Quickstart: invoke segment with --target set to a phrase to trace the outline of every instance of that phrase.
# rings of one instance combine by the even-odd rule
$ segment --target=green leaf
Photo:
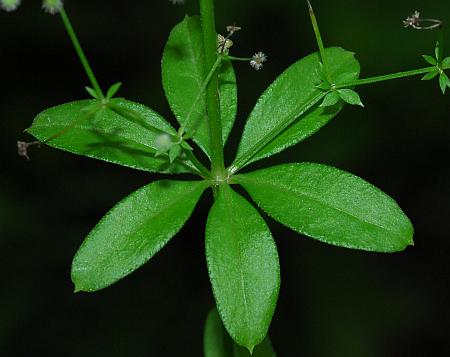
[[[233,166],[232,172],[250,163],[272,155],[300,142],[316,132],[337,114],[343,108],[343,103],[332,107],[314,107],[325,95],[317,86],[321,81],[320,73],[319,54],[316,52],[296,62],[281,74],[266,90],[258,100],[247,121]],[[357,79],[359,74],[359,64],[353,53],[337,47],[325,49],[331,74],[333,78],[346,73],[353,74],[347,78]]]
[[[172,173],[197,172],[188,161],[179,161],[171,165],[167,156],[155,158],[154,155],[157,151],[157,139],[162,135],[168,135],[176,136],[176,131],[162,118],[155,112],[143,105],[122,99],[115,99],[106,105],[102,105],[100,101],[90,100],[85,100],[68,103],[45,110],[37,116],[32,125],[27,131],[43,143],[50,138],[46,144],[69,152],[151,172],[168,172]],[[84,110],[90,106],[91,110]]]
[[[323,101],[320,106],[321,107],[327,107],[336,105],[339,102],[340,98],[339,94],[335,91],[332,91],[326,95]]]
[[[89,95],[91,95],[93,98],[98,99],[97,93],[96,92],[93,88],[86,86],[85,88]]]
[[[204,335],[204,356],[209,357],[277,357],[274,351],[269,337],[266,337],[261,344],[257,345],[254,350],[251,356],[248,350],[235,344],[226,331],[221,320],[216,308],[212,308],[209,313],[205,324]]]
[[[439,73],[440,72],[436,69],[434,70],[433,70],[429,72],[425,75],[423,76],[421,80],[431,80],[435,78]]]
[[[171,32],[163,53],[162,64],[162,77],[164,90],[170,106],[178,121],[183,126],[187,125],[187,131],[190,135],[194,131],[193,139],[209,157],[211,153],[209,133],[207,123],[208,119],[206,113],[206,92],[199,96],[203,83],[208,73],[205,62],[203,40],[199,16],[190,17],[186,16],[183,21],[175,26]],[[222,120],[222,134],[224,144],[229,134],[235,119],[237,107],[237,92],[235,76],[231,61],[223,62],[218,74],[219,84],[220,108]]]
[[[439,80],[440,87],[443,94],[445,94],[446,87],[449,86],[450,86],[450,82],[448,76],[444,73],[446,72],[442,72],[440,75]]]
[[[450,57],[446,57],[442,62],[442,67],[449,67],[450,65]]]
[[[320,89],[324,91],[328,91],[331,89],[331,85],[328,82],[324,81],[322,82],[318,85],[316,85],[316,88]]]
[[[407,245],[413,245],[413,228],[409,220],[394,201],[383,192],[360,178],[338,169],[322,165],[309,163],[281,165],[234,177],[235,182],[239,183],[247,190],[258,205],[272,217],[293,230],[329,244],[350,248],[381,252],[393,252],[405,249]]]
[[[351,73],[347,72],[337,75],[334,79],[334,81],[336,85],[342,85],[355,80],[355,77],[358,77],[358,72],[354,73]]]
[[[441,59],[439,57],[440,46],[439,41],[436,42],[435,51],[435,56],[437,60]]]
[[[337,91],[341,98],[347,103],[353,105],[358,105],[364,107],[363,103],[362,103],[358,93],[350,89],[339,89]]]
[[[170,163],[173,163],[178,156],[182,153],[182,149],[180,145],[174,145],[169,151],[169,157]]]
[[[426,62],[427,62],[432,65],[437,65],[437,60],[431,56],[427,55],[422,55],[422,56]]]
[[[107,92],[106,98],[109,99],[113,98],[116,93],[117,93],[120,88],[122,84],[121,82],[117,82],[110,87]]]
[[[71,277],[77,291],[94,291],[102,289],[112,284],[140,267],[158,252],[182,227],[190,216],[206,185],[204,181],[176,181],[162,180],[147,185],[136,191],[121,201],[106,214],[89,234],[84,241],[73,260]]]
[[[216,308],[214,308],[209,311],[205,324],[204,329],[203,345],[204,351],[204,357],[234,357],[234,353],[233,349],[234,341],[230,337],[225,329],[219,316]]]
[[[276,304],[280,282],[278,254],[270,232],[263,219],[251,204],[232,190],[228,185],[221,185],[215,202],[209,214],[206,226],[206,252],[209,274],[218,309],[223,322],[228,332],[235,342],[251,351],[255,345],[261,343],[266,335]]]

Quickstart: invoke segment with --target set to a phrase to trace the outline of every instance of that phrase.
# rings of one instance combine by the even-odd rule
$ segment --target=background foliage
[[[74,294],[69,275],[72,257],[86,234],[115,202],[158,177],[48,148],[31,150],[31,163],[16,156],[15,140],[32,138],[22,133],[39,111],[70,100],[88,98],[83,87],[88,84],[59,19],[42,13],[35,2],[26,1],[15,14],[0,13],[0,43],[2,91],[0,110],[0,271],[0,355],[9,356],[45,355],[50,356],[176,356],[201,356],[203,323],[213,302],[204,257],[204,223],[211,196],[202,197],[203,207],[196,207],[196,217],[150,263],[114,286],[95,294]],[[415,247],[394,255],[375,254],[332,247],[300,236],[268,219],[279,250],[282,280],[279,301],[270,332],[279,356],[422,356],[432,349],[437,356],[449,354],[450,315],[447,305],[449,236],[446,223],[450,214],[450,140],[449,95],[441,96],[437,83],[412,78],[358,88],[366,109],[346,105],[342,113],[312,138],[269,161],[310,161],[336,166],[366,179],[396,199],[415,226]],[[171,115],[161,87],[160,60],[169,31],[186,13],[197,13],[197,3],[191,0],[182,8],[162,0],[127,2],[67,2],[67,9],[103,86],[122,80],[121,95],[149,105],[168,119]],[[425,3],[418,1],[316,1],[314,5],[326,45],[338,45],[355,52],[362,66],[361,77],[424,66],[421,55],[434,52],[435,33],[403,29],[401,21],[415,9],[450,24],[450,4],[443,0]],[[305,5],[300,1],[288,0],[281,2],[263,0],[217,2],[218,29],[234,22],[245,29],[235,36],[234,54],[248,55],[262,48],[270,57],[262,72],[254,72],[247,64],[236,65],[239,90],[238,133],[258,96],[289,64],[317,49]],[[229,153],[236,151],[237,141],[228,142]],[[446,48],[450,49],[450,26],[447,30]]]

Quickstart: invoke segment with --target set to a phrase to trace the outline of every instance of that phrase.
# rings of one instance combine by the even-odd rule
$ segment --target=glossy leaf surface
[[[174,181],[164,180],[155,182],[145,186],[131,194],[121,201],[106,214],[86,238],[75,256],[72,266],[72,280],[75,285],[76,291],[95,291],[106,287],[134,271],[146,262],[155,254],[179,231],[191,214],[206,185],[203,181]]]
[[[281,151],[305,139],[320,129],[342,109],[343,103],[330,107],[320,107],[316,105],[325,94],[317,87],[322,81],[319,53],[313,53],[298,61],[292,65],[279,76],[266,90],[261,96],[248,118],[233,166],[238,169],[247,164],[272,155]],[[353,80],[358,78],[360,69],[358,61],[354,57],[353,53],[337,47],[326,49],[326,55],[331,74],[335,78],[344,78],[344,73],[347,80]],[[273,139],[274,133],[279,133],[281,128],[281,132]]]
[[[409,220],[394,201],[383,192],[360,178],[335,168],[323,165],[307,163],[282,165],[237,176],[234,179],[243,186],[262,209],[279,222],[294,230],[329,244],[363,250],[382,252],[393,252],[405,249],[407,245],[412,245],[413,228]]]
[[[157,150],[155,143],[158,137],[162,134],[176,135],[175,130],[162,118],[155,112],[143,105],[122,99],[116,99],[111,102],[115,109],[101,105],[101,102],[94,100],[85,100],[73,102],[54,107],[44,111],[37,116],[32,125],[27,131],[42,142],[50,139],[46,144],[69,152],[151,172],[168,172],[173,173],[196,172],[187,161],[179,160],[170,166],[168,155],[153,157]]]
[[[209,274],[218,309],[223,322],[228,332],[238,344],[252,350],[254,346],[262,342],[266,335],[276,304],[280,281],[278,256],[275,244],[268,228],[261,216],[251,204],[232,190],[228,185],[221,185],[215,202],[209,214],[206,227],[206,252]]]
[[[170,106],[180,125],[187,126],[188,135],[194,131],[193,140],[210,156],[210,142],[206,111],[206,92],[200,95],[202,85],[208,73],[205,62],[203,40],[199,16],[190,17],[186,16],[184,20],[173,28],[164,50],[162,62],[162,77],[164,90]],[[224,144],[233,125],[237,108],[237,99],[236,78],[230,61],[222,64],[219,70],[219,86],[220,108],[222,120],[222,135]]]
[[[223,325],[216,308],[213,308],[209,313],[205,324],[204,335],[204,356],[209,357],[277,357],[274,351],[269,337],[266,337],[263,342],[255,347],[252,355],[250,355],[249,351],[246,349],[237,345],[234,342],[228,334]]]

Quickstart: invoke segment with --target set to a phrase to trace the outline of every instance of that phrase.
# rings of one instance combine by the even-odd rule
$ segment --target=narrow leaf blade
[[[426,62],[427,62],[432,65],[436,65],[437,63],[436,59],[431,56],[427,55],[422,55],[422,56]]]
[[[446,68],[450,66],[450,57],[445,57],[447,58],[443,59],[442,63],[442,67]]]
[[[200,20],[198,16],[190,17],[186,16],[183,21],[175,26],[170,35],[164,50],[162,61],[162,77],[164,90],[170,106],[178,121],[182,126],[187,124],[188,133],[194,132],[193,139],[205,152],[209,157],[210,153],[210,141],[207,121],[205,93],[199,96],[202,84],[208,73],[205,69],[205,65],[203,42]],[[222,134],[224,144],[229,134],[235,119],[237,107],[237,91],[235,74],[231,62],[224,62],[218,72],[219,84],[220,110],[222,119]]]
[[[85,88],[89,95],[91,95],[93,98],[98,99],[97,93],[96,92],[93,88],[86,86]]]
[[[233,166],[238,169],[250,163],[275,154],[302,141],[316,132],[325,125],[343,108],[343,102],[331,108],[316,106],[305,112],[322,92],[317,86],[322,82],[321,77],[320,57],[317,51],[296,62],[283,72],[266,90],[258,100],[247,120],[235,160]],[[345,74],[348,81],[358,79],[360,67],[353,53],[337,47],[333,47],[325,50],[331,74],[334,79]],[[285,123],[292,123],[275,138],[266,142],[278,128],[285,127]],[[252,158],[245,163],[239,162],[250,154]],[[258,150],[254,155],[253,151],[262,143],[264,144],[263,148]]]
[[[320,107],[328,107],[336,105],[339,101],[340,100],[340,96],[334,90],[326,95],[323,101],[320,105]]]
[[[266,335],[275,308],[278,295],[280,281],[278,256],[275,244],[267,226],[257,211],[243,198],[236,193],[227,185],[221,185],[215,202],[209,214],[206,227],[206,252],[209,274],[220,315],[227,330],[235,342],[251,351],[255,345],[261,343]]]
[[[131,194],[121,201],[106,214],[89,234],[84,241],[73,260],[71,277],[77,291],[94,291],[102,289],[112,284],[135,270],[145,263],[165,245],[181,228],[190,216],[206,185],[203,181],[188,182],[163,180],[155,182],[145,186]]]
[[[354,91],[350,89],[339,89],[338,92],[341,98],[347,103],[351,105],[358,105],[364,107],[359,95]]]
[[[122,84],[121,82],[118,82],[114,84],[108,89],[106,97],[109,99],[113,98],[116,93],[117,93],[120,88]]]
[[[405,249],[407,245],[412,245],[413,228],[409,220],[394,201],[383,192],[360,178],[338,169],[323,165],[307,163],[282,165],[241,175],[235,176],[235,180],[242,185],[261,208],[275,219],[293,230],[329,244],[350,248],[381,252],[393,252]]]
[[[90,100],[85,100],[68,103],[48,109],[38,115],[27,132],[42,142],[54,137],[45,144],[73,153],[102,160],[137,169],[153,172],[168,172],[172,173],[197,172],[188,161],[180,161],[170,164],[168,156],[164,155],[157,158],[153,157],[158,150],[157,145],[158,137],[169,134],[175,136],[176,132],[166,121],[155,112],[143,105],[122,99],[116,99],[111,102],[112,107],[101,105],[100,101]],[[96,107],[99,109],[92,114],[85,108]]]
[[[439,77],[439,81],[440,89],[444,95],[446,90],[447,84],[449,80],[447,76],[444,72],[442,72]]]
[[[433,70],[427,73],[427,74],[423,76],[421,80],[431,80],[435,78],[439,73],[438,70]]]

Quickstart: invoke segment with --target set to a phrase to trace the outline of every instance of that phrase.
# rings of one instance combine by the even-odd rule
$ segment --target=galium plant
[[[308,7],[319,51],[297,61],[279,75],[260,97],[247,120],[234,161],[228,168],[224,164],[224,145],[233,126],[237,107],[237,90],[233,61],[247,61],[257,70],[262,68],[268,57],[260,51],[248,58],[232,57],[232,37],[241,27],[228,25],[226,35],[216,33],[213,0],[199,0],[200,16],[186,16],[170,33],[162,58],[162,84],[169,104],[180,126],[176,129],[157,113],[146,106],[115,96],[121,83],[113,84],[105,93],[97,81],[60,0],[45,0],[42,6],[49,14],[59,14],[90,81],[87,91],[92,98],[56,106],[40,113],[27,131],[38,140],[30,143],[19,142],[19,153],[27,157],[30,145],[46,144],[70,152],[149,172],[192,175],[192,180],[167,179],[150,183],[122,200],[106,214],[85,239],[74,258],[71,275],[76,291],[93,292],[109,286],[137,269],[155,255],[186,223],[203,193],[210,188],[215,198],[206,223],[205,238],[207,266],[217,307],[210,312],[205,327],[205,356],[243,356],[253,352],[265,356],[274,354],[267,332],[275,309],[280,285],[280,273],[277,249],[269,228],[256,207],[235,191],[233,185],[242,185],[259,208],[277,221],[297,232],[323,242],[343,247],[384,253],[400,251],[413,244],[413,226],[396,203],[384,193],[359,177],[332,167],[313,163],[290,163],[242,173],[249,164],[276,154],[304,140],[319,130],[341,111],[345,104],[362,105],[360,97],[354,90],[356,86],[422,74],[427,81],[439,75],[439,84],[443,93],[450,83],[445,70],[450,68],[450,57],[444,58],[442,25],[439,20],[421,19],[418,11],[406,19],[403,25],[417,29],[438,29],[439,37],[434,57],[425,55],[428,67],[363,79],[359,78],[360,66],[353,53],[339,47],[324,47],[315,15],[308,1]],[[20,0],[0,0],[2,9],[12,11],[18,7]],[[197,153],[200,149],[210,161],[206,165]]]

